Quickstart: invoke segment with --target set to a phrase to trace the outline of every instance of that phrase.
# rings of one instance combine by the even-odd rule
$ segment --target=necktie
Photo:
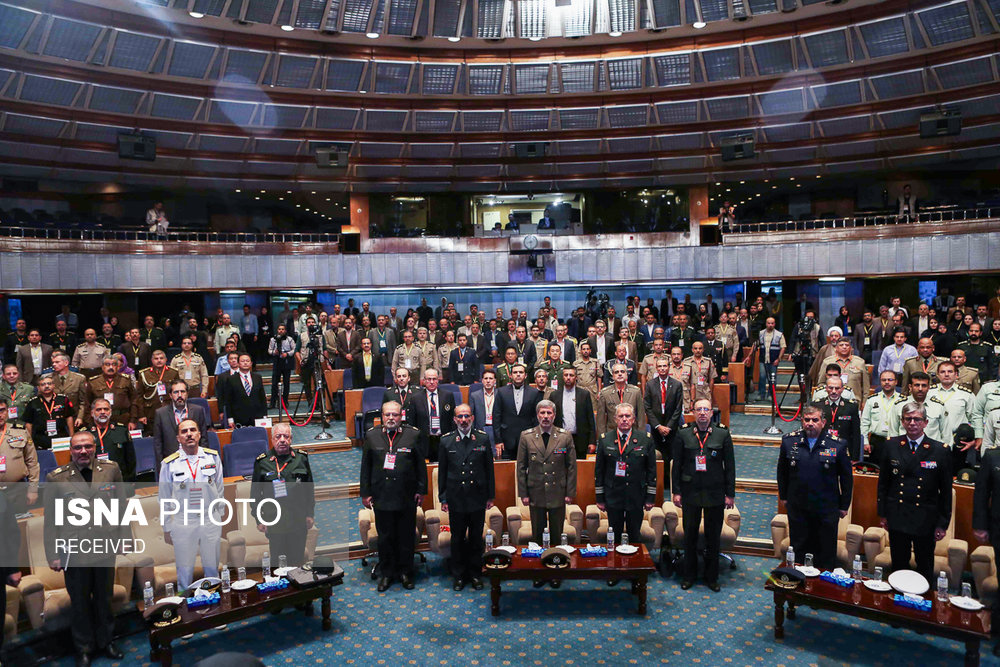
[[[545,447],[547,447],[549,443],[550,437],[550,433],[546,432],[543,432],[542,435],[543,443]]]
[[[430,394],[431,412],[431,417],[437,417],[438,415],[437,407],[436,402],[436,392]]]
[[[911,453],[915,453],[917,449],[917,445],[918,446],[916,441],[910,440],[909,442],[911,449]]]
[[[245,375],[241,374],[242,379],[245,391],[248,397],[251,393],[251,384],[248,377]]]
[[[93,475],[93,471],[89,468],[84,468],[80,469],[81,476],[82,476],[85,482],[90,483],[92,480]]]
[[[667,384],[666,380],[661,380],[661,406],[665,406],[666,388]]]

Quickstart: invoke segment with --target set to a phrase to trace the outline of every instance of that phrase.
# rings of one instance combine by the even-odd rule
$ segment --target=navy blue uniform
[[[493,448],[485,432],[473,429],[467,438],[463,439],[460,431],[456,430],[442,436],[439,446],[438,486],[440,503],[448,505],[451,536],[451,550],[450,567],[454,578],[466,580],[479,577],[482,571],[482,556],[484,551],[483,532],[487,502],[495,498]]]
[[[836,567],[836,548],[839,513],[850,508],[853,488],[853,479],[850,456],[845,442],[822,431],[811,451],[805,432],[798,430],[783,436],[778,459],[777,474],[779,498],[786,501],[791,544],[799,561],[807,553],[813,553],[815,566],[821,569],[832,569]]]

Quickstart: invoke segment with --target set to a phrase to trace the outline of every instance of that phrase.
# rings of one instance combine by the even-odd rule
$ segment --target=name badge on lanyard
[[[459,372],[464,372],[464,363],[460,361],[461,362],[457,362],[456,368],[458,373]]]
[[[115,405],[114,404],[114,394],[111,392],[105,392],[104,395],[104,399],[108,401],[111,406]]]
[[[627,469],[627,463],[624,461],[618,460],[620,461],[616,461],[615,476],[618,477],[625,477]]]
[[[53,436],[57,435],[57,421],[54,419],[46,420],[46,434],[49,436]]]
[[[7,472],[7,468],[6,457],[5,455],[0,455],[0,473],[5,473]]]
[[[166,395],[167,391],[164,383],[159,381],[156,386],[156,391],[157,395],[161,397]]]
[[[695,458],[695,470],[699,472],[703,472],[707,471],[707,459],[705,455],[697,455]]]
[[[385,456],[383,468],[386,470],[395,470],[396,454],[388,454]]]
[[[283,498],[287,496],[287,491],[286,482],[281,479],[276,479],[272,481],[273,487],[274,499]]]
[[[186,370],[185,372],[184,379],[187,380],[192,380],[193,378],[192,371],[190,370]]]
[[[869,346],[871,345],[871,341],[870,336],[865,336],[864,339],[864,346]]]
[[[8,419],[13,420],[18,419],[18,406],[12,406],[8,408],[7,412],[8,414]]]

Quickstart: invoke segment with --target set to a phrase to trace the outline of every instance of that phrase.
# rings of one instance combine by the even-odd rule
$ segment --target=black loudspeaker
[[[730,161],[740,159],[746,159],[755,157],[755,141],[752,134],[746,133],[722,138],[720,146],[722,159],[724,161]]]
[[[316,154],[317,166],[323,168],[346,168],[348,165],[349,152],[335,148],[316,148]]]
[[[533,142],[531,143],[522,143],[514,144],[514,152],[516,157],[521,158],[544,158],[547,152],[548,143],[540,142]]]
[[[943,136],[952,136],[960,134],[962,125],[962,116],[959,110],[953,110],[943,109],[935,112],[920,115],[919,130],[921,138],[931,138]]]
[[[156,140],[154,136],[140,134],[138,133],[120,133],[118,136],[118,149],[119,157],[125,159],[131,159],[149,161],[154,161],[156,157]]]
[[[345,233],[340,235],[340,250],[342,254],[360,254],[360,234],[356,233]]]

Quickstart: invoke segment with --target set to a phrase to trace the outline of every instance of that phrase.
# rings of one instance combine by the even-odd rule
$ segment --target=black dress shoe
[[[414,587],[414,583],[412,579],[409,575],[403,574],[400,578],[403,588],[407,590],[412,590]]]
[[[102,650],[103,655],[108,658],[114,660],[121,660],[125,657],[123,653],[113,642],[109,642]]]
[[[473,588],[473,589],[478,591],[483,589],[484,585],[481,579],[477,577],[472,577],[469,583]]]
[[[542,580],[534,580],[532,584],[534,588],[540,588],[544,586],[546,581]]]
[[[90,667],[92,660],[89,654],[83,653],[78,653],[75,660],[76,667]]]
[[[688,580],[684,580],[683,582],[682,580],[681,586],[682,590],[686,590],[690,589],[693,585],[693,581]]]
[[[465,586],[465,582],[459,578],[454,578],[453,583],[453,590],[457,592],[463,590]]]
[[[719,592],[721,591],[721,587],[718,582],[711,582],[707,584],[708,588],[714,592]]]
[[[392,582],[389,578],[385,577],[381,577],[378,581],[377,588],[378,592],[384,592],[390,587]]]
[[[550,580],[549,585],[550,583],[551,588],[556,589],[560,588],[561,584],[561,580],[553,579],[554,580]]]

